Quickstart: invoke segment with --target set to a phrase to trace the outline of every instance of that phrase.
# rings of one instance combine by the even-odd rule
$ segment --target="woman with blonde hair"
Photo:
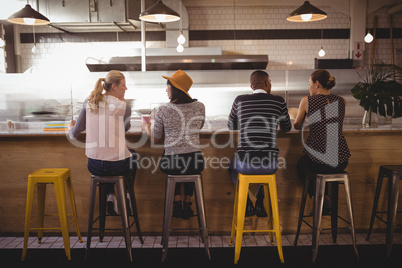
[[[131,175],[131,181],[133,186],[136,172],[136,151],[127,148],[124,133],[130,129],[131,106],[124,100],[125,91],[127,90],[125,77],[120,71],[112,70],[106,74],[105,78],[98,79],[93,90],[85,101],[76,121],[72,120],[69,124],[69,135],[71,139],[76,139],[80,133],[86,130],[86,155],[88,158],[88,169],[92,174],[100,176],[110,176]],[[107,212],[112,215],[117,215],[117,201],[114,192],[114,184],[105,184],[105,189],[108,194],[107,201]]]

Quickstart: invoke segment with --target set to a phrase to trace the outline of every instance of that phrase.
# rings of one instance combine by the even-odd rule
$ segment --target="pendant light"
[[[27,3],[25,7],[19,11],[10,16],[7,20],[9,22],[14,24],[27,25],[46,25],[50,23],[49,19],[38,12],[32,8],[29,4],[28,0],[27,1]]]
[[[146,10],[142,12],[139,16],[140,20],[141,20],[149,22],[155,22],[159,23],[166,22],[172,22],[180,20],[180,15],[176,12],[165,5],[163,3],[161,0],[158,0],[155,4]]]
[[[373,39],[373,34],[372,36],[369,30],[367,34],[364,38],[364,41],[367,43],[371,43],[372,42],[374,38]]]
[[[180,34],[178,38],[177,39],[178,45],[176,49],[176,51],[180,53],[184,51],[183,43],[184,44],[186,40],[183,34],[182,27],[182,20],[180,20]],[[182,1],[180,0],[180,15],[182,15]]]
[[[293,22],[307,22],[323,20],[323,19],[327,18],[327,14],[325,12],[310,4],[309,1],[305,1],[303,5],[298,8],[288,15],[287,20]]]
[[[323,48],[323,46],[321,46],[321,48],[318,53],[319,57],[323,57],[325,56],[325,52]],[[321,43],[323,43],[323,29],[321,29]]]

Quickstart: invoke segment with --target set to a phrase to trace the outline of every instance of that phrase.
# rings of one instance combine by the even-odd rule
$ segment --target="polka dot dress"
[[[342,131],[343,131],[343,122],[345,111],[345,103],[343,98],[333,94],[327,95],[319,94],[314,96],[308,96],[308,120],[310,127],[310,134],[305,145],[304,151],[313,162],[329,165],[335,168],[340,163],[346,162],[351,155]]]

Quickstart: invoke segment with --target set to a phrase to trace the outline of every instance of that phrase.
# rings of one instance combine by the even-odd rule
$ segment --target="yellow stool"
[[[75,224],[76,232],[80,242],[82,242],[82,238],[79,229],[77,214],[70,172],[69,168],[46,168],[44,169],[39,169],[29,175],[28,180],[26,208],[25,222],[23,251],[21,259],[23,262],[26,256],[29,234],[30,230],[37,230],[38,243],[40,243],[43,236],[43,230],[61,230],[63,238],[64,246],[67,258],[71,261],[71,256],[69,236],[68,226],[74,222]],[[46,187],[47,184],[53,184],[55,189],[55,194],[57,202],[58,214],[50,214],[45,216],[59,216],[61,227],[49,228],[45,228],[44,226]],[[38,216],[31,220],[32,207],[35,185],[37,185],[37,198]],[[67,186],[67,190],[71,205],[72,214],[67,214],[66,202],[65,183]],[[38,219],[38,228],[31,228],[30,225]],[[73,218],[69,225],[67,216],[72,216]]]
[[[245,175],[239,173],[237,179],[232,226],[230,242],[229,245],[231,245],[236,234],[234,263],[237,264],[240,255],[243,233],[246,232],[268,232],[270,238],[271,244],[274,244],[274,235],[275,233],[278,252],[281,262],[284,263],[280,227],[278,203],[277,195],[276,178],[274,174],[268,175]],[[265,207],[267,212],[268,228],[267,230],[244,230],[244,224],[248,192],[250,183],[262,184],[264,189],[265,199],[264,197]]]

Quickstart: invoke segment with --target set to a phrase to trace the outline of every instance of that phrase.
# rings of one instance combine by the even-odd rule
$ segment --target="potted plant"
[[[387,116],[394,118],[402,117],[402,85],[400,82],[402,78],[402,68],[393,64],[386,64],[382,63],[380,64],[374,64],[372,69],[367,74],[365,78],[360,75],[362,81],[355,84],[351,91],[354,98],[360,100],[359,105],[363,107],[366,112],[363,121],[363,125],[367,124],[368,126],[373,127],[372,114],[378,114],[387,118]]]

